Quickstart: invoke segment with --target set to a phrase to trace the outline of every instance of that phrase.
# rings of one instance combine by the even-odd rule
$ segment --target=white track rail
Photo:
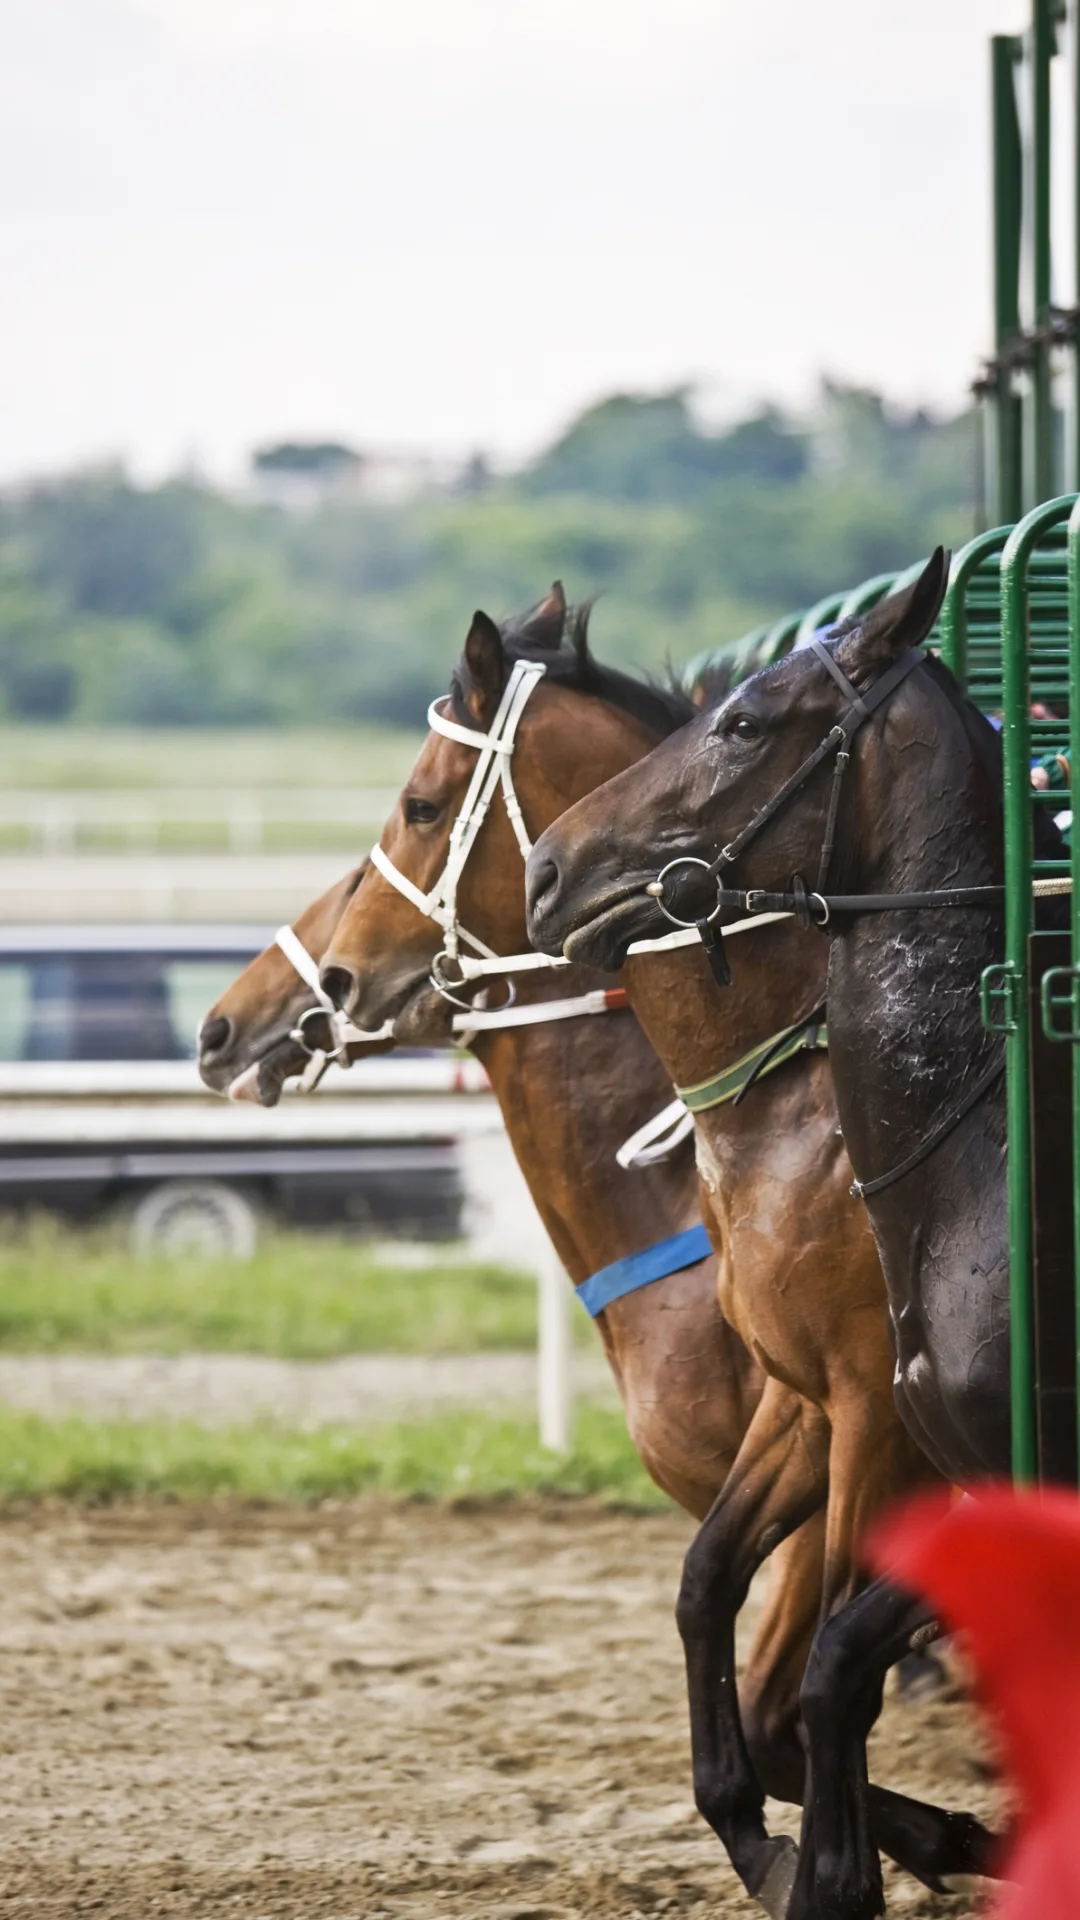
[[[536,1369],[537,1416],[542,1444],[560,1453],[569,1450],[572,1433],[572,1316],[578,1310],[567,1278],[542,1227],[514,1158],[486,1074],[472,1058],[448,1053],[409,1060],[388,1055],[357,1063],[346,1073],[333,1068],[314,1097],[285,1097],[275,1109],[225,1101],[205,1089],[192,1063],[0,1063],[0,1145],[36,1146],[45,1153],[76,1145],[97,1153],[136,1139],[148,1151],[161,1141],[213,1149],[321,1145],[331,1152],[347,1143],[436,1138],[456,1143],[477,1229],[475,1249],[479,1257],[533,1270],[537,1284],[538,1334]]]

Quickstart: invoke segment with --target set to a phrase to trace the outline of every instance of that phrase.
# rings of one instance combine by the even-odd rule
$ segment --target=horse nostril
[[[199,1053],[204,1056],[220,1052],[229,1040],[232,1031],[230,1019],[222,1014],[207,1020],[202,1026],[199,1036]]]
[[[527,873],[527,904],[530,915],[537,916],[551,911],[557,900],[561,882],[559,867],[551,856],[543,856],[538,860],[534,859],[530,861]]]
[[[356,991],[356,979],[351,970],[339,965],[332,965],[322,969],[320,976],[320,984],[336,1008],[345,1012]]]

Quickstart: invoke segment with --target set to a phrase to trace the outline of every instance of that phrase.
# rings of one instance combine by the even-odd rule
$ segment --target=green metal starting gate
[[[986,969],[980,984],[983,1024],[1005,1038],[1008,1159],[1013,1472],[1017,1480],[1077,1481],[1078,1468],[1073,1115],[1070,1082],[1057,1043],[1073,1037],[1062,1021],[1063,981],[1075,979],[1069,934],[1036,931],[1036,890],[1066,892],[1070,861],[1039,854],[1035,822],[1041,809],[1058,815],[1068,809],[1068,792],[1032,786],[1032,764],[1068,751],[1071,667],[1080,631],[1073,622],[1073,578],[1080,557],[1074,495],[1039,506],[1018,523],[980,536],[955,557],[940,623],[941,655],[985,712],[1002,717],[1006,904],[1003,960]]]
[[[985,424],[983,497],[991,515],[1002,523],[1015,523],[1026,509],[1080,483],[1080,139],[1080,5],[1077,0],[1032,0],[1030,26],[1022,35],[998,35],[991,42],[994,239],[994,348],[974,386]],[[1056,200],[1067,183],[1073,201],[1069,271],[1073,304],[1062,304],[1055,282],[1054,240]],[[1055,106],[1060,120],[1072,121],[1072,152],[1065,155],[1053,115]],[[1073,178],[1061,179],[1063,158]],[[1069,85],[1054,87],[1055,74]]]

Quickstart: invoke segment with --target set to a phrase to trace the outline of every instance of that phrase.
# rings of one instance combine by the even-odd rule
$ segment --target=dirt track
[[[4,1574],[0,1610],[0,1916],[240,1916],[244,1920],[481,1920],[610,1920],[674,1912],[700,1920],[754,1913],[691,1806],[681,1666],[671,1607],[688,1524],[676,1516],[634,1517],[571,1503],[459,1510],[366,1503],[334,1509],[43,1509],[0,1519]],[[876,1777],[987,1813],[985,1772],[961,1707],[889,1705],[877,1738]],[[939,1900],[898,1876],[891,1881],[890,1911],[915,1916],[969,1913],[967,1900]]]

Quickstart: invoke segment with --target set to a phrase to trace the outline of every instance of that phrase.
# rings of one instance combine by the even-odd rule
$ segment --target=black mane
[[[543,661],[547,679],[602,701],[629,715],[664,739],[696,717],[698,709],[679,686],[639,677],[597,661],[589,649],[588,630],[592,601],[568,608],[552,645],[553,623],[547,602],[499,625],[505,659],[509,667],[519,660]],[[475,723],[466,703],[473,684],[464,654],[452,674],[450,690],[454,716],[468,726]]]

